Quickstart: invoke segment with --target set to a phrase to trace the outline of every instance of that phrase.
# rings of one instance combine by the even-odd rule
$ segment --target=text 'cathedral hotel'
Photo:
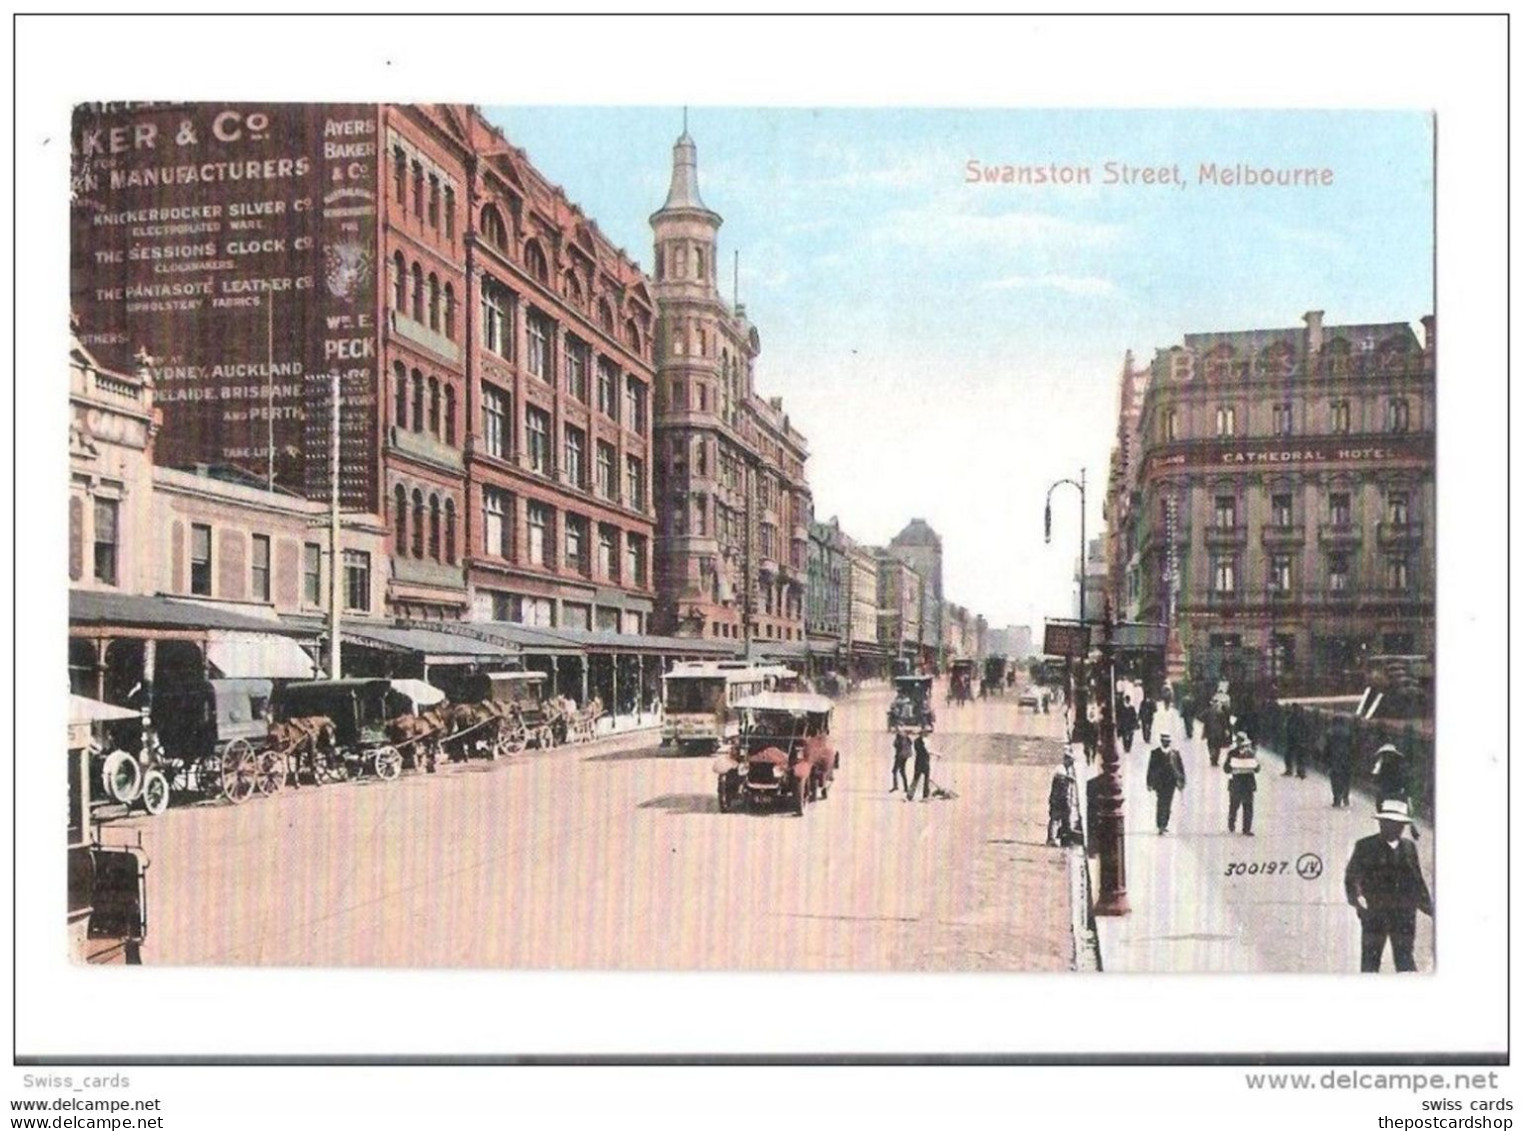
[[[804,472],[807,446],[776,400],[755,393],[752,368],[761,344],[742,307],[724,304],[717,288],[719,218],[700,201],[692,138],[678,140],[668,200],[653,217],[656,271],[652,279],[472,106],[112,104],[79,108],[73,136],[71,298],[78,340],[108,369],[148,373],[161,414],[156,459],[169,466],[231,466],[317,501],[329,497],[330,379],[340,376],[342,440],[339,485],[344,507],[387,531],[383,610],[396,618],[497,620],[628,633],[660,632],[728,640],[804,641],[805,560],[812,506]],[[160,544],[137,551],[154,555],[192,552],[162,531]]]

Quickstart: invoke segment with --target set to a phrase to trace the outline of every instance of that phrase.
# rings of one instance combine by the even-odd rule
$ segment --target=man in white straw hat
[[[1228,832],[1235,832],[1238,814],[1242,814],[1244,836],[1253,836],[1254,798],[1256,791],[1256,777],[1260,769],[1255,749],[1247,733],[1239,731],[1223,762],[1223,770],[1228,776],[1229,811],[1228,816]]]
[[[1413,823],[1406,799],[1388,799],[1380,801],[1376,814],[1380,831],[1357,841],[1345,872],[1345,888],[1348,901],[1356,910],[1361,924],[1361,972],[1379,972],[1388,937],[1390,941],[1395,968],[1399,973],[1416,971],[1413,949],[1416,931],[1416,911],[1433,916],[1432,898],[1422,873],[1415,844],[1402,835]]]

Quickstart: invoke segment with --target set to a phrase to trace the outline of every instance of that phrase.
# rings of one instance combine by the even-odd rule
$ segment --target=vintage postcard
[[[193,101],[79,104],[73,111],[70,179],[68,936],[75,961],[166,965],[604,970],[1355,973],[1436,969],[1435,680],[1437,330],[1434,281],[1434,117],[1423,112],[550,106]]]

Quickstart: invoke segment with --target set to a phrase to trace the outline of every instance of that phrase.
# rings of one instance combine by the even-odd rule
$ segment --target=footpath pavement
[[[1161,837],[1155,827],[1155,797],[1144,784],[1149,747],[1137,734],[1132,751],[1123,755],[1127,884],[1131,914],[1095,919],[1102,969],[1108,972],[1346,973],[1359,971],[1359,924],[1342,890],[1344,869],[1356,840],[1377,831],[1372,798],[1355,791],[1348,809],[1333,809],[1328,779],[1310,769],[1306,779],[1283,776],[1284,760],[1261,748],[1253,837],[1227,832],[1227,778],[1221,767],[1212,767],[1199,730],[1181,745],[1188,785],[1175,796],[1169,832]],[[1419,823],[1418,853],[1436,904],[1443,904],[1434,877],[1434,836],[1431,824]],[[1420,972],[1434,969],[1434,921],[1419,913],[1415,958]],[[1099,866],[1092,860],[1093,885],[1098,883]],[[1392,970],[1389,949],[1383,970]]]

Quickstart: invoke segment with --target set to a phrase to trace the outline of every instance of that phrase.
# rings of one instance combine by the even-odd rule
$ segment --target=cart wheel
[[[731,808],[731,794],[727,780],[727,775],[718,775],[718,807],[720,813],[728,813]]]
[[[279,751],[267,750],[258,755],[257,788],[261,795],[270,796],[279,792],[285,785],[287,773],[285,758]]]
[[[259,770],[257,757],[246,740],[238,739],[229,744],[222,753],[220,762],[221,772],[221,789],[224,796],[234,804],[240,804],[248,799],[255,791]]]
[[[144,808],[148,815],[155,816],[162,814],[169,805],[170,797],[170,787],[165,774],[157,768],[152,768],[143,773],[141,797]]]
[[[102,770],[102,785],[108,797],[124,804],[130,804],[136,800],[142,788],[143,771],[136,758],[124,750],[114,750],[105,758]]]
[[[394,781],[399,777],[402,771],[402,755],[394,747],[384,746],[376,749],[372,754],[374,769],[377,777],[384,781]]]

